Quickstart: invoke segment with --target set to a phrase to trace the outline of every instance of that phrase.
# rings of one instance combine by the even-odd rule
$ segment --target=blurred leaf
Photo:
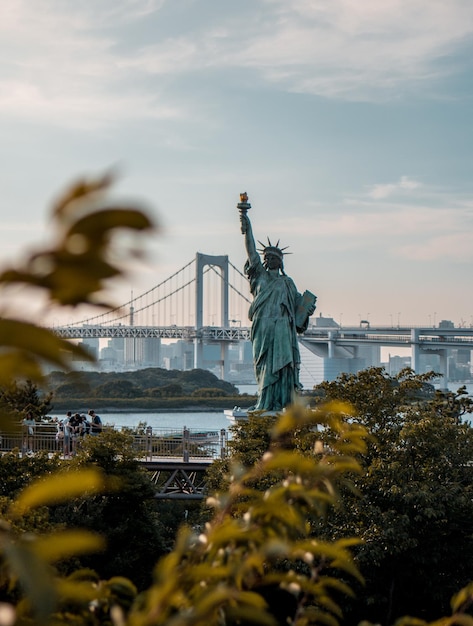
[[[61,472],[48,477],[34,481],[23,491],[13,503],[10,510],[12,515],[18,517],[28,510],[35,507],[60,503],[79,496],[91,493],[98,493],[104,491],[105,487],[104,479],[100,472],[94,469],[85,469],[72,472]]]
[[[67,239],[79,235],[84,236],[92,251],[98,246],[102,246],[113,230],[125,228],[127,229],[140,231],[152,228],[152,224],[148,217],[143,213],[131,207],[120,207],[116,206],[104,208],[80,219],[72,225],[66,235]]]
[[[7,562],[18,578],[20,584],[28,598],[29,602],[38,622],[45,622],[56,606],[57,598],[52,572],[46,562],[39,558],[29,546],[22,543],[17,543],[5,542],[3,547]]]
[[[451,607],[453,612],[456,613],[462,610],[466,606],[473,606],[473,582],[463,588],[456,594],[454,596],[451,601]]]
[[[0,378],[13,380],[18,377],[38,380],[41,376],[41,366],[46,362],[58,367],[68,369],[73,356],[77,357],[82,360],[93,361],[93,357],[85,350],[79,346],[57,336],[54,332],[30,323],[12,319],[1,318],[0,323],[0,345],[4,349],[10,347],[11,351],[6,350],[0,356]],[[23,376],[17,376],[16,373],[24,367]]]
[[[32,544],[32,550],[41,558],[50,563],[73,556],[100,551],[105,547],[105,539],[99,535],[85,531],[75,530],[67,530],[60,532],[55,532],[54,535],[38,537]]]
[[[58,218],[64,218],[65,214],[74,207],[75,202],[85,200],[90,201],[93,197],[101,194],[109,189],[116,177],[113,172],[107,172],[102,176],[88,180],[81,179],[69,186],[54,204],[52,208],[52,216]]]
[[[56,582],[57,589],[61,602],[70,601],[72,600],[81,603],[87,603],[101,595],[97,585],[90,581],[63,579],[59,578]]]
[[[0,276],[0,283],[5,285],[20,284],[37,287],[46,291],[49,299],[62,305],[74,306],[83,303],[110,307],[110,304],[100,302],[96,294],[105,288],[105,281],[123,274],[123,256],[115,255],[117,262],[111,261],[113,248],[111,241],[116,231],[121,230],[140,232],[146,230],[152,230],[154,226],[149,217],[141,210],[132,206],[106,203],[102,197],[109,187],[113,179],[113,175],[107,174],[102,177],[89,181],[82,180],[70,187],[56,203],[53,212],[59,234],[59,240],[53,247],[31,255],[23,267],[7,268]],[[130,250],[127,255],[133,254]]]

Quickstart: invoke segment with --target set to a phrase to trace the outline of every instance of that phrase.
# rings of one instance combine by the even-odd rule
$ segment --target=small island
[[[250,405],[255,399],[254,395],[240,394],[235,385],[220,379],[208,370],[196,369],[183,371],[158,368],[146,368],[141,370],[117,372],[52,372],[47,377],[46,391],[53,393],[52,404],[55,411],[68,410],[71,405],[88,407],[91,403],[98,409],[128,410],[132,409],[157,411],[182,410],[202,411],[211,410],[222,410],[234,405]]]

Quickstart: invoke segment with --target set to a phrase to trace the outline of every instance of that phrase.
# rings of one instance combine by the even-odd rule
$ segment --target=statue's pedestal
[[[231,422],[236,423],[240,421],[246,421],[248,418],[248,410],[243,408],[236,406],[232,409],[223,410],[225,415]]]
[[[279,415],[285,411],[284,409],[278,411],[260,410],[256,411],[251,409],[246,409],[236,406],[232,409],[223,410],[225,415],[232,423],[237,423],[241,421],[247,421],[249,416],[254,415],[257,417],[275,416]]]

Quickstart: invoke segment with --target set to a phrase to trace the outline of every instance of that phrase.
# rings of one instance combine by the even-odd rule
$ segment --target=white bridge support
[[[448,389],[448,349],[446,348],[438,351],[440,359],[440,370],[441,376],[439,385],[440,389]]]
[[[411,331],[411,367],[416,373],[419,372],[420,362],[420,356],[419,333],[419,329],[413,328]]]
[[[228,289],[229,281],[229,268],[227,255],[216,256],[196,253],[196,311],[195,318],[196,322],[195,327],[197,332],[203,328],[203,306],[204,302],[203,293],[203,278],[205,266],[216,266],[220,268],[221,272],[221,309],[220,314],[221,318],[219,326],[227,329],[229,326],[229,293]],[[194,342],[194,368],[203,368],[203,353],[204,341],[202,336],[198,332]],[[221,357],[221,378],[227,381],[228,369],[228,342],[220,341]]]
[[[413,328],[411,331],[411,367],[417,374],[420,370],[420,356],[421,352],[428,352],[439,355],[440,365],[440,372],[439,385],[440,389],[448,389],[448,376],[449,372],[448,363],[448,348],[427,349],[423,347],[421,347],[419,338],[420,336],[420,329]]]
[[[335,343],[336,335],[333,331],[329,331],[328,334],[328,358],[330,359],[334,358],[335,348]]]

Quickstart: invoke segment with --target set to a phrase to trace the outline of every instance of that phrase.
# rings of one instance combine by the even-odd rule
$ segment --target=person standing
[[[88,413],[90,417],[90,432],[92,435],[96,435],[102,432],[102,422],[100,416],[96,414],[94,410],[89,410]]]
[[[293,280],[285,274],[283,261],[285,248],[281,249],[278,241],[276,245],[272,245],[268,237],[268,246],[262,245],[262,261],[256,246],[249,217],[246,212],[251,206],[245,193],[240,196],[241,202],[237,206],[240,211],[241,231],[245,238],[245,244],[248,257],[244,269],[249,281],[253,300],[249,309],[249,318],[252,322],[251,335],[255,373],[258,386],[258,398],[255,406],[249,410],[280,411],[294,401],[296,392],[300,390],[299,374],[300,366],[300,357],[297,334],[306,331],[309,317],[315,310],[316,296],[307,291],[303,296],[298,292]]]
[[[23,431],[24,435],[23,440],[23,452],[31,455],[34,451],[34,440],[36,425],[36,421],[32,413],[28,411],[25,416],[22,422]]]
[[[70,455],[72,451],[72,427],[71,422],[72,416],[72,412],[68,411],[62,423],[63,431],[64,434],[63,439],[63,454],[65,458]]]

